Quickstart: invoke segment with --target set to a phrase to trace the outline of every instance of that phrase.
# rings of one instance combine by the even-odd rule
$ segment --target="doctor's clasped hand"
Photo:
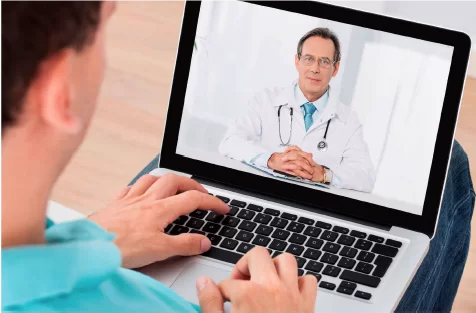
[[[317,182],[325,182],[325,171],[324,167],[315,163],[311,155],[313,154],[302,151],[298,146],[291,146],[286,148],[283,153],[273,153],[267,163],[268,167],[280,171],[285,172],[292,175],[297,176]]]

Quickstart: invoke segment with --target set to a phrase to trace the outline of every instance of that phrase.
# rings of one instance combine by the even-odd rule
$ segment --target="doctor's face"
[[[299,76],[299,86],[306,97],[308,96],[316,95],[320,97],[327,89],[330,81],[332,77],[336,76],[339,68],[340,62],[334,63],[335,48],[332,40],[315,36],[307,39],[303,44],[301,58],[296,54],[295,59],[295,63]]]

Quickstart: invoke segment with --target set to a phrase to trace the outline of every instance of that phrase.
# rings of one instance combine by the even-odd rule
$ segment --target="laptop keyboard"
[[[210,211],[197,210],[186,216],[181,216],[166,228],[165,232],[171,235],[176,235],[188,232],[206,235],[212,243],[211,249],[202,255],[232,264],[236,264],[241,257],[255,246],[266,247],[271,255],[275,257],[284,252],[292,253],[297,260],[298,268],[298,275],[310,274],[316,276],[319,282],[319,287],[365,300],[371,300],[371,293],[358,290],[360,285],[372,288],[378,287],[402,244],[401,242],[343,227],[281,211],[217,195],[215,196],[230,205],[231,211],[226,215],[219,215]],[[326,276],[338,278],[342,280],[339,285],[326,281]]]

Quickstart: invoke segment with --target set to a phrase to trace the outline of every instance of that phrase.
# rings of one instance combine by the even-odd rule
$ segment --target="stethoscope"
[[[290,128],[289,137],[287,142],[285,144],[284,142],[281,135],[280,113],[282,106],[284,105],[280,105],[278,109],[278,118],[279,136],[281,143],[280,147],[281,146],[289,146],[290,141],[292,136],[293,114],[293,109],[291,106],[290,110],[289,108],[291,121]],[[319,151],[325,152],[328,148],[328,145],[326,139],[328,130],[330,123],[330,118],[327,123],[326,129],[323,138],[317,145],[318,152]]]

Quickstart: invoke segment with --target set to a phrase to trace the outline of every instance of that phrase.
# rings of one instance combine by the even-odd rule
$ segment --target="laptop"
[[[158,280],[191,302],[198,303],[194,281],[201,275],[209,276],[217,283],[228,277],[235,263],[248,251],[257,246],[266,247],[273,257],[285,252],[296,256],[299,275],[312,274],[320,280],[315,312],[387,312],[395,309],[424,258],[435,233],[443,194],[470,51],[470,38],[461,32],[319,2],[252,2],[238,1],[210,2],[188,1],[185,6],[159,167],[152,174],[176,173],[197,180],[213,195],[228,203],[231,209],[229,214],[221,216],[209,211],[195,211],[188,216],[182,216],[167,227],[166,232],[172,236],[188,232],[206,234],[212,243],[212,248],[201,256],[173,258],[139,270]],[[372,188],[363,190],[346,183],[344,175],[323,187],[271,175],[243,164],[251,160],[221,153],[220,146],[232,127],[240,127],[239,121],[250,117],[248,110],[250,101],[267,90],[297,90],[289,83],[297,77],[295,58],[298,41],[307,32],[316,27],[330,28],[340,39],[342,56],[339,72],[330,82],[332,95],[358,118],[364,150],[373,167]],[[261,146],[281,153],[286,148],[266,142],[258,131],[251,135],[244,132],[244,144],[233,148],[246,150],[246,144]],[[331,132],[334,122],[331,118],[327,151],[316,151],[314,161],[324,160],[337,144]],[[346,147],[340,156],[328,162],[338,177],[337,166],[344,166],[353,147]],[[300,112],[294,112],[295,123],[285,118],[280,122],[286,141],[291,124],[298,131]],[[300,147],[309,153],[315,146]],[[279,140],[277,129],[271,139]],[[300,145],[292,136],[291,145]],[[274,113],[268,118],[278,119]]]

